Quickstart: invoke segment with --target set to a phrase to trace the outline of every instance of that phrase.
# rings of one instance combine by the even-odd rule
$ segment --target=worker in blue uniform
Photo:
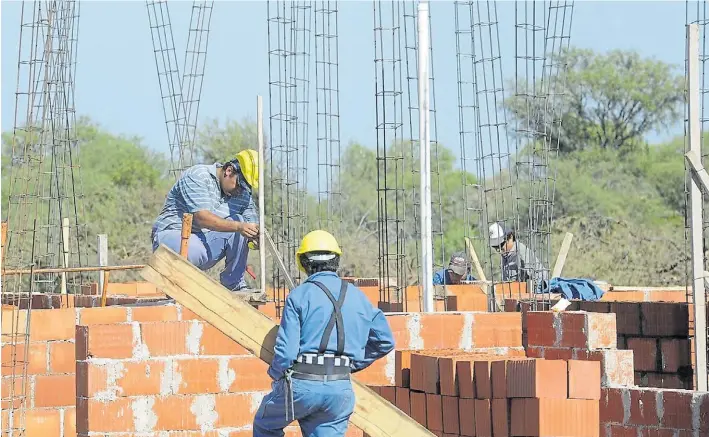
[[[336,272],[342,252],[335,238],[325,230],[315,230],[305,235],[296,254],[296,262],[299,269],[308,275],[307,280],[290,292],[286,299],[274,349],[274,356],[267,372],[273,380],[271,393],[265,396],[254,418],[253,437],[284,436],[284,428],[295,420],[299,422],[303,436],[326,437],[344,436],[355,405],[355,398],[350,379],[351,374],[362,370],[394,349],[393,334],[382,311],[372,306],[362,291],[340,278]]]
[[[435,273],[433,277],[433,285],[456,285],[462,283],[462,281],[474,281],[475,279],[470,273],[471,268],[466,255],[464,252],[456,252],[451,256],[448,267]]]

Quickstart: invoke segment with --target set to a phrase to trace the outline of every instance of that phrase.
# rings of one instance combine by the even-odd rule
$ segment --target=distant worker
[[[542,268],[542,265],[532,251],[524,244],[516,239],[515,233],[513,229],[507,228],[501,223],[493,223],[489,228],[489,234],[490,246],[500,252],[502,260],[501,266],[502,274],[502,281],[526,282],[530,279],[530,273],[535,275],[537,287],[546,288],[548,280],[548,272]]]
[[[470,264],[466,255],[464,252],[456,252],[451,256],[448,267],[437,272],[433,276],[433,285],[454,285],[459,284],[463,281],[474,281],[475,279],[471,274],[471,269]]]
[[[225,257],[225,266],[220,275],[220,283],[229,290],[262,300],[262,292],[249,289],[244,279],[249,247],[247,243],[252,242],[252,247],[257,248],[259,232],[258,212],[253,199],[253,191],[258,189],[258,155],[256,151],[248,149],[240,152],[231,160],[223,164],[195,165],[184,171],[168,193],[162,210],[154,223],[151,234],[153,251],[163,244],[176,252],[180,251],[182,219],[183,213],[191,213],[193,217],[192,233],[188,243],[188,260],[202,270],[208,270]]]
[[[273,379],[272,392],[265,396],[254,418],[253,437],[284,436],[284,428],[295,420],[299,422],[303,436],[333,437],[345,435],[350,417],[354,410],[355,399],[349,375],[364,369],[394,349],[393,334],[382,311],[374,307],[360,289],[341,279],[337,272],[342,252],[335,238],[325,230],[315,230],[305,236],[296,255],[296,262],[299,269],[308,275],[307,280],[289,293],[286,299],[274,349],[274,355],[267,374]]]

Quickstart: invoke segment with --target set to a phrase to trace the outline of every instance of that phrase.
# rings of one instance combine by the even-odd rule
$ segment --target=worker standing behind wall
[[[490,246],[500,252],[501,256],[502,281],[528,282],[534,274],[537,286],[537,290],[542,290],[546,288],[548,281],[548,272],[542,269],[542,265],[532,251],[524,244],[516,239],[515,233],[513,229],[507,228],[501,223],[493,223],[489,228],[489,236]]]
[[[296,255],[297,267],[308,275],[308,279],[289,293],[286,299],[274,349],[274,357],[268,370],[269,376],[273,379],[272,392],[265,396],[255,416],[253,430],[253,437],[284,436],[284,428],[298,419],[303,436],[333,437],[344,436],[355,405],[355,398],[350,379],[351,373],[361,371],[394,349],[393,334],[382,311],[373,307],[362,291],[340,278],[336,272],[342,252],[335,238],[326,231],[315,230],[305,236]]]
[[[433,277],[433,285],[455,285],[459,284],[463,281],[474,281],[475,279],[471,274],[471,267],[466,255],[464,252],[456,252],[451,256],[448,267],[435,273]]]
[[[254,150],[248,149],[240,152],[231,160],[223,164],[195,165],[184,171],[168,193],[164,206],[152,229],[152,243],[154,252],[162,243],[177,253],[180,249],[182,217],[184,213],[193,214],[193,226],[188,245],[188,260],[203,271],[209,269],[225,258],[225,267],[220,276],[221,285],[238,294],[246,294],[261,301],[264,296],[263,290],[252,290],[247,287],[244,277],[250,242],[259,242],[258,212],[251,193],[258,188],[258,153]]]

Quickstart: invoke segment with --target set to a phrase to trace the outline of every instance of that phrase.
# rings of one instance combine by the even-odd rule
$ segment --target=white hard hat
[[[489,238],[491,247],[495,247],[500,246],[504,242],[506,234],[505,228],[499,223],[494,223],[489,226]]]

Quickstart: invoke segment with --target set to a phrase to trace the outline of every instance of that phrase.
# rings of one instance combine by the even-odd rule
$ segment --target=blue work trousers
[[[355,398],[350,380],[322,382],[296,379],[292,379],[292,404],[287,392],[287,381],[283,379],[273,383],[272,392],[265,396],[255,416],[253,428],[253,437],[283,437],[285,428],[295,419],[299,422],[303,437],[343,437],[347,431],[349,418],[353,412],[355,404]],[[288,408],[288,416],[285,415]]]
[[[199,232],[191,234],[188,244],[188,260],[195,266],[204,271],[210,269],[219,262],[222,258],[226,257],[225,269],[220,273],[220,283],[229,290],[236,290],[246,286],[244,275],[248,254],[248,241],[239,232],[225,232],[209,231],[205,233]],[[152,238],[153,252],[162,244],[179,253],[181,244],[181,231],[176,229],[157,232],[153,229]],[[233,220],[242,221],[242,217],[237,215]]]

